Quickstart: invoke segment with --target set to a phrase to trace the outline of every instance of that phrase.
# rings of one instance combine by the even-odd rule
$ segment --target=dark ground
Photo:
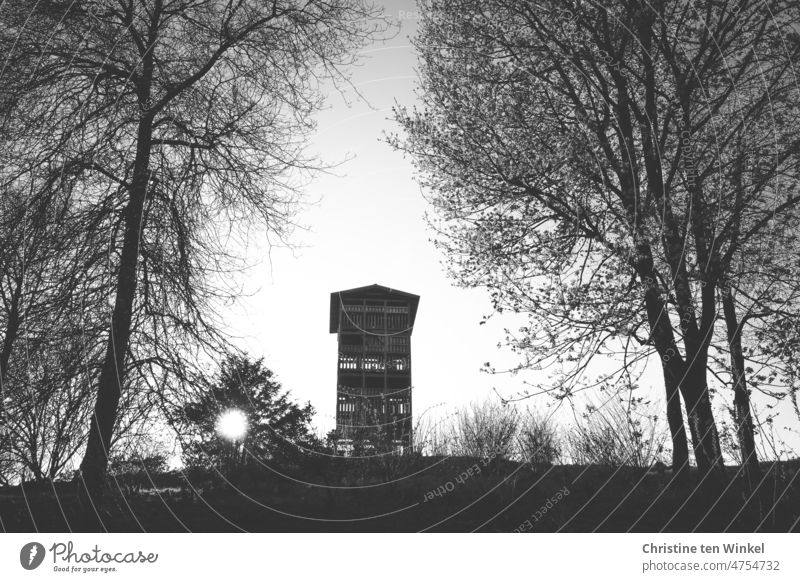
[[[107,531],[214,531],[351,531],[404,532],[415,531],[552,532],[765,531],[777,532],[800,531],[800,460],[761,465],[766,475],[759,494],[746,503],[734,466],[728,468],[730,480],[723,490],[696,486],[699,477],[694,470],[685,483],[677,483],[665,466],[651,471],[629,467],[570,466],[536,467],[501,461],[484,466],[479,459],[418,457],[391,463],[337,459],[320,469],[282,477],[275,468],[246,469],[230,475],[228,484],[218,473],[203,469],[158,474],[128,473],[112,477],[101,515]],[[0,515],[3,531],[54,532],[77,530],[79,511],[76,482],[47,482],[0,489]],[[332,488],[309,486],[305,482],[325,484]]]

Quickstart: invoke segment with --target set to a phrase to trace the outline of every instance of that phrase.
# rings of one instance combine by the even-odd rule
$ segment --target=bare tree
[[[354,60],[354,50],[383,29],[374,8],[358,0],[296,2],[136,0],[115,3],[89,1],[67,4],[42,2],[30,7],[29,18],[45,24],[21,31],[17,50],[36,51],[47,68],[61,72],[96,123],[91,126],[110,146],[85,164],[88,205],[113,209],[117,220],[110,232],[114,302],[86,452],[80,470],[87,497],[98,501],[131,353],[133,329],[154,335],[173,324],[184,332],[185,345],[175,351],[193,349],[187,342],[216,332],[201,310],[211,300],[203,292],[217,260],[223,259],[228,227],[256,217],[278,241],[287,237],[298,197],[296,172],[313,169],[315,163],[303,153],[304,139],[314,127],[311,116],[321,102],[320,83],[329,77],[343,78],[342,69]],[[145,341],[140,342],[148,354],[132,357],[135,365],[171,360]],[[98,184],[118,185],[110,197],[102,187],[91,197]],[[137,323],[136,313],[151,314],[150,324]],[[165,280],[180,288],[175,295]],[[192,313],[190,317],[174,317],[175,313]]]

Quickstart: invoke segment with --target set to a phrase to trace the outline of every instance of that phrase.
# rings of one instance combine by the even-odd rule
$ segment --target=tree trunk
[[[680,386],[686,409],[697,465],[702,482],[717,487],[724,483],[724,465],[707,382],[708,346],[713,331],[714,315],[716,304],[715,289],[704,280],[701,292],[701,316],[699,325],[686,270],[685,262],[681,260],[673,264],[676,310],[679,317],[679,324],[685,350]],[[674,256],[680,256],[674,241],[666,245]]]
[[[682,376],[676,366],[680,358],[664,301],[660,295],[651,247],[642,234],[637,232],[637,257],[635,267],[645,287],[645,304],[650,330],[651,339],[661,357],[666,393],[667,415],[672,441],[672,459],[674,475],[688,476],[688,444],[680,406],[679,394]],[[645,107],[650,120],[639,124],[641,144],[647,178],[647,189],[654,199],[663,202],[665,197],[663,178],[651,124],[657,123],[656,84],[648,48],[652,43],[652,10],[643,10],[636,27],[640,43],[645,47],[644,56],[646,63],[647,78],[645,82]],[[615,108],[620,134],[620,151],[636,151],[633,135],[634,131],[628,101],[628,85],[625,75],[611,71],[619,96]],[[639,183],[635,172],[623,164],[620,174],[620,181],[625,191],[631,192],[627,199],[627,212],[632,224],[638,224]]]
[[[636,269],[645,287],[645,305],[650,327],[651,340],[660,355],[668,392],[671,386],[677,386],[685,402],[696,462],[704,483],[718,489],[724,481],[724,466],[705,376],[706,359],[701,349],[691,350],[685,361],[679,352],[665,303],[660,293],[649,243],[640,243],[637,247]],[[685,466],[688,461],[688,450],[685,457],[681,456],[684,447],[688,448],[685,431],[679,428],[676,411],[668,408],[668,416],[673,415],[669,425],[673,436],[673,462],[677,462],[676,471]],[[685,342],[692,346],[701,346],[700,342],[688,340],[685,335]],[[668,396],[668,406],[675,406],[676,398]],[[679,457],[674,456],[677,448]]]
[[[5,405],[4,401],[7,388],[6,386],[7,374],[14,343],[16,341],[21,323],[19,307],[22,291],[22,283],[20,282],[12,297],[10,309],[1,351],[0,352],[0,430],[2,430],[2,424],[4,423]]]
[[[675,375],[673,368],[662,361],[662,366],[666,390],[666,410],[672,445],[672,467],[675,475],[686,475],[689,462],[688,442],[681,405],[679,379]]]
[[[734,417],[742,458],[742,471],[744,491],[748,498],[752,496],[762,477],[755,445],[753,420],[751,415],[749,391],[747,387],[744,359],[741,338],[742,327],[738,322],[732,291],[728,288],[723,291],[723,306],[730,352],[731,370],[734,393]]]
[[[641,11],[637,20],[637,31],[644,50],[643,56],[645,67],[645,107],[650,123],[640,123],[642,150],[647,176],[647,188],[653,198],[661,205],[665,198],[665,190],[661,167],[661,161],[656,154],[657,148],[653,134],[653,126],[658,123],[658,110],[656,104],[656,80],[650,52],[652,44],[652,28],[654,13],[650,8]],[[675,366],[664,361],[662,356],[662,365],[666,394],[666,413],[672,441],[672,464],[675,477],[688,475],[688,443],[681,409],[680,392],[680,376],[676,376]],[[655,316],[650,322],[655,325],[660,325],[660,316]]]
[[[682,391],[687,411],[687,416],[693,438],[693,446],[696,460],[701,479],[705,479],[718,486],[723,482],[724,474],[724,465],[720,445],[709,394],[705,380],[705,369],[698,371],[699,364],[687,366],[686,381],[682,383]]]
[[[705,280],[701,281],[701,315],[699,325],[684,261],[678,260],[671,265],[673,270],[677,313],[686,356],[681,362],[683,368],[679,384],[686,408],[697,466],[700,473],[701,484],[708,487],[710,492],[721,490],[725,480],[724,465],[707,382],[708,346],[713,330],[716,306],[715,288]],[[664,244],[673,257],[680,256],[675,239]]]
[[[142,72],[136,87],[137,98],[140,109],[136,140],[136,150],[127,206],[124,212],[124,235],[117,280],[115,301],[105,357],[98,382],[98,391],[85,454],[80,467],[80,477],[83,485],[80,491],[85,526],[92,529],[104,528],[101,520],[93,521],[102,500],[103,488],[119,401],[125,380],[125,362],[129,345],[132,316],[137,284],[137,270],[144,208],[150,179],[150,160],[152,144],[154,112],[151,106],[151,94],[158,20],[160,16],[161,2],[156,0],[149,26],[147,49],[142,55]]]
[[[688,444],[680,402],[680,390],[683,368],[667,315],[664,303],[660,296],[653,266],[652,254],[649,245],[640,244],[637,250],[638,256],[636,268],[645,287],[645,306],[648,319],[651,340],[660,356],[666,391],[666,411],[672,442],[672,461],[674,474],[687,475],[685,470],[688,466]]]
[[[149,179],[149,166],[152,136],[152,113],[144,112],[139,122],[137,136],[137,149],[128,203],[125,209],[124,236],[116,288],[116,295],[106,353],[98,382],[97,398],[91,423],[86,451],[80,467],[80,477],[82,481],[81,497],[86,518],[92,518],[100,504],[113,431],[117,416],[117,409],[124,381],[125,360],[129,344],[132,314],[136,291],[141,226]]]

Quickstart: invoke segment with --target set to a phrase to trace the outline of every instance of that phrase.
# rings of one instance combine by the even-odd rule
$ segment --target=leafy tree
[[[636,359],[657,355],[663,372],[674,464],[680,470],[689,460],[680,402],[683,398],[698,467],[718,484],[724,474],[707,373],[723,288],[735,271],[733,258],[769,234],[768,221],[790,221],[800,199],[796,191],[798,109],[790,71],[799,49],[795,34],[784,50],[784,34],[800,17],[795,4],[778,0],[764,3],[668,2],[478,2],[466,0],[454,4],[435,1],[423,2],[421,31],[416,43],[421,55],[423,109],[397,111],[408,138],[394,143],[415,157],[438,212],[434,222],[460,284],[489,287],[496,309],[530,313],[530,325],[509,340],[524,357],[523,368],[555,364],[573,368],[573,379],[582,374],[596,353],[628,355],[630,342],[639,343]],[[559,397],[571,396],[575,385],[564,382]],[[740,382],[733,382],[741,396],[747,395]],[[619,374],[629,373],[627,359]],[[775,164],[762,163],[772,153]],[[783,138],[769,141],[774,130]]]
[[[273,372],[264,366],[263,359],[253,360],[241,355],[228,355],[221,364],[219,372],[202,392],[193,400],[184,404],[181,416],[185,425],[179,432],[182,436],[185,462],[189,465],[224,464],[231,455],[233,445],[217,433],[217,423],[221,414],[233,410],[242,412],[247,420],[247,433],[239,444],[242,453],[236,452],[235,463],[256,466],[261,463],[291,463],[304,454],[306,449],[316,449],[318,442],[310,424],[315,411],[309,402],[304,407],[291,400],[289,392],[282,389]]]

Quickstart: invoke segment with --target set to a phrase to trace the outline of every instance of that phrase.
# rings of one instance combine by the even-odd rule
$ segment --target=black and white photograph
[[[479,578],[532,576],[541,562],[607,579],[798,579],[800,564],[790,549],[800,524],[800,7],[796,0],[0,0],[0,531],[0,576],[6,580],[86,576],[120,580],[179,576],[218,580],[225,561],[243,577],[364,580],[389,569],[389,579],[471,579],[467,570],[435,570],[433,546]],[[271,547],[268,568],[254,566],[259,547]],[[172,563],[193,550],[195,565]],[[530,552],[527,563],[503,557]]]

